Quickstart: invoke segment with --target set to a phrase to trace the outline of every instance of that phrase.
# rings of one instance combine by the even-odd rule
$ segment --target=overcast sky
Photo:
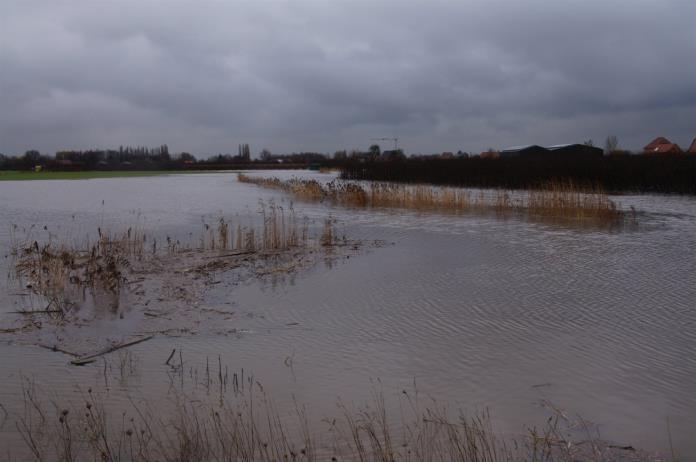
[[[251,143],[254,154],[266,147],[275,153],[298,151],[332,152],[338,149],[367,149],[374,137],[397,137],[406,152],[476,151],[522,144],[553,144],[591,139],[602,146],[607,135],[617,135],[621,147],[638,149],[659,134],[686,146],[696,135],[696,0],[638,0],[336,1],[328,0],[248,1],[52,1],[2,0],[0,7],[0,152],[16,154],[32,148],[49,153],[62,149],[168,144],[173,152],[188,151],[199,156],[236,151],[237,143]]]

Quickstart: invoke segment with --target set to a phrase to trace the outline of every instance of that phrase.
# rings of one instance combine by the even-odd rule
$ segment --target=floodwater
[[[110,380],[105,368],[116,369],[116,353],[83,368],[69,365],[70,357],[13,340],[12,334],[0,334],[0,404],[10,413],[21,408],[22,376],[50,390],[55,400],[76,400],[87,386],[105,384],[111,402],[126,405],[134,395],[166,407],[166,398],[174,383],[164,363],[174,347],[183,354],[181,359],[201,374],[208,361],[256,377],[280,407],[306,403],[310,414],[319,418],[336,414],[335,401],[368,402],[377,382],[388,398],[414,386],[421,392],[466,413],[488,409],[498,430],[516,435],[544,422],[543,400],[598,424],[602,438],[650,450],[668,451],[668,434],[681,457],[696,454],[696,200],[690,197],[642,195],[614,197],[623,207],[638,210],[634,225],[616,229],[595,229],[517,219],[394,210],[372,210],[332,207],[319,203],[294,203],[295,211],[317,225],[330,214],[346,237],[380,244],[367,246],[358,254],[331,264],[321,264],[288,278],[245,282],[232,287],[224,284],[209,291],[201,305],[234,307],[235,316],[225,321],[233,335],[201,330],[194,335],[160,336],[131,348],[133,365]],[[199,234],[202,224],[223,216],[246,220],[257,215],[260,199],[289,205],[284,193],[237,182],[235,173],[222,173],[69,181],[0,182],[0,256],[4,272],[9,272],[10,259],[5,257],[18,233],[38,239],[78,240],[104,229],[138,226],[156,235],[184,238]],[[9,278],[4,278],[0,296],[0,329],[26,301]],[[11,423],[0,415],[0,447],[21,444]],[[120,322],[111,320],[105,329],[116,339]],[[300,172],[302,176],[330,179],[328,175]],[[271,172],[273,176],[290,177],[298,172]]]

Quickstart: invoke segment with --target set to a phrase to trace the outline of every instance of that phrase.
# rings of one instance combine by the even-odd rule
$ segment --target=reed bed
[[[614,202],[600,189],[579,188],[570,181],[564,182],[554,182],[547,184],[542,190],[533,190],[528,193],[526,206],[531,213],[582,219],[587,218],[597,218],[601,220],[614,220],[622,217],[622,213]]]
[[[284,191],[299,199],[327,201],[341,205],[361,207],[392,207],[422,210],[479,211],[494,211],[501,214],[512,213],[563,219],[588,219],[611,223],[623,218],[623,213],[602,189],[582,187],[570,181],[548,183],[538,189],[521,192],[498,190],[487,193],[482,191],[477,194],[467,189],[417,184],[413,185],[400,183],[371,182],[364,185],[350,182],[334,181],[324,184],[314,180],[293,179],[285,181],[274,178],[255,177],[239,174],[239,181],[265,187]]]

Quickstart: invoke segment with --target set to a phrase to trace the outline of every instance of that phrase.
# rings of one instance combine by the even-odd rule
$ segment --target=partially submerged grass
[[[600,222],[611,223],[623,218],[623,214],[612,200],[601,190],[581,187],[571,182],[556,182],[550,183],[539,189],[520,193],[502,190],[496,190],[490,193],[480,192],[476,195],[470,190],[460,188],[415,184],[372,182],[365,185],[350,182],[334,181],[325,184],[314,180],[306,180],[294,179],[283,181],[276,178],[266,178],[238,174],[239,181],[288,192],[298,199],[328,201],[336,204],[361,207],[392,207],[421,210],[478,211],[494,211],[501,214],[510,213],[519,213],[536,216],[565,219],[595,220]]]
[[[245,393],[233,402],[223,401],[213,404],[178,395],[172,404],[170,413],[155,409],[144,402],[132,403],[132,409],[111,413],[107,409],[107,397],[89,389],[78,404],[63,406],[46,402],[29,381],[24,389],[24,413],[16,418],[17,428],[25,444],[26,453],[38,461],[80,461],[84,460],[127,461],[308,461],[330,460],[395,462],[399,461],[534,462],[573,461],[662,461],[630,447],[613,446],[597,438],[585,421],[568,419],[563,412],[554,408],[543,429],[530,429],[527,435],[504,436],[495,430],[488,411],[469,416],[452,412],[432,399],[422,402],[416,394],[403,392],[399,401],[403,417],[395,421],[381,392],[374,392],[370,405],[357,408],[338,402],[336,415],[323,418],[324,430],[319,430],[309,417],[307,408],[296,403],[293,411],[281,413],[259,383],[249,377]],[[575,440],[570,434],[577,433],[579,426],[583,435]]]
[[[169,237],[164,241],[148,235],[143,231],[130,228],[122,233],[114,233],[98,229],[98,239],[92,243],[88,241],[79,245],[58,243],[53,239],[41,243],[37,240],[17,240],[13,230],[14,247],[13,252],[16,277],[26,288],[48,300],[48,306],[39,312],[61,317],[71,310],[76,300],[84,299],[87,292],[94,296],[106,296],[117,308],[122,288],[128,284],[130,275],[146,276],[150,267],[163,267],[162,258],[170,262],[189,260],[194,267],[177,271],[202,273],[239,266],[241,260],[247,261],[264,260],[297,251],[305,252],[314,247],[329,246],[336,243],[335,222],[329,217],[319,235],[310,237],[308,218],[297,218],[292,205],[286,209],[271,201],[260,205],[260,225],[244,225],[240,220],[234,225],[224,218],[219,219],[216,226],[204,223],[199,241],[184,244]],[[205,263],[196,262],[205,257]]]

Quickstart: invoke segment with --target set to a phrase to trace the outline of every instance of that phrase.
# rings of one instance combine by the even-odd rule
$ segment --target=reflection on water
[[[159,337],[131,348],[138,361],[124,381],[108,383],[113,403],[126,403],[130,394],[158,400],[172,384],[165,361],[175,347],[192,369],[203,370],[207,358],[258,377],[279,403],[306,402],[316,415],[333,414],[335,399],[369,401],[370,379],[382,378],[384,390],[397,392],[416,383],[420,390],[468,411],[489,406],[499,428],[516,433],[540,420],[542,414],[535,404],[544,398],[601,424],[602,436],[636,446],[666,449],[668,417],[674,445],[685,454],[696,453],[696,358],[696,283],[696,202],[692,198],[665,196],[621,196],[614,198],[623,208],[639,210],[636,226],[612,230],[585,229],[490,216],[462,216],[398,210],[332,209],[321,203],[295,203],[296,210],[317,224],[330,213],[338,221],[339,231],[354,239],[378,240],[383,244],[330,267],[322,264],[286,280],[246,281],[233,286],[221,284],[210,289],[201,306],[235,311],[224,328],[184,337]],[[12,223],[41,237],[81,239],[99,227],[140,225],[152,232],[184,238],[200,230],[202,221],[221,216],[254,217],[261,199],[288,203],[281,193],[237,183],[233,173],[210,174],[72,181],[5,182],[0,184],[0,249],[5,256],[12,238]],[[80,368],[68,366],[66,357],[43,349],[13,344],[9,336],[0,346],[0,404],[10,408],[20,395],[19,374],[31,374],[61,397],[74,397],[76,383],[85,386],[104,382],[102,362]],[[18,307],[29,302],[8,283],[0,295],[0,329]],[[121,371],[118,355],[104,359],[116,371]],[[10,440],[13,430],[6,425],[0,429],[0,438]],[[118,319],[103,328],[119,329]],[[291,172],[274,173],[288,178]]]

